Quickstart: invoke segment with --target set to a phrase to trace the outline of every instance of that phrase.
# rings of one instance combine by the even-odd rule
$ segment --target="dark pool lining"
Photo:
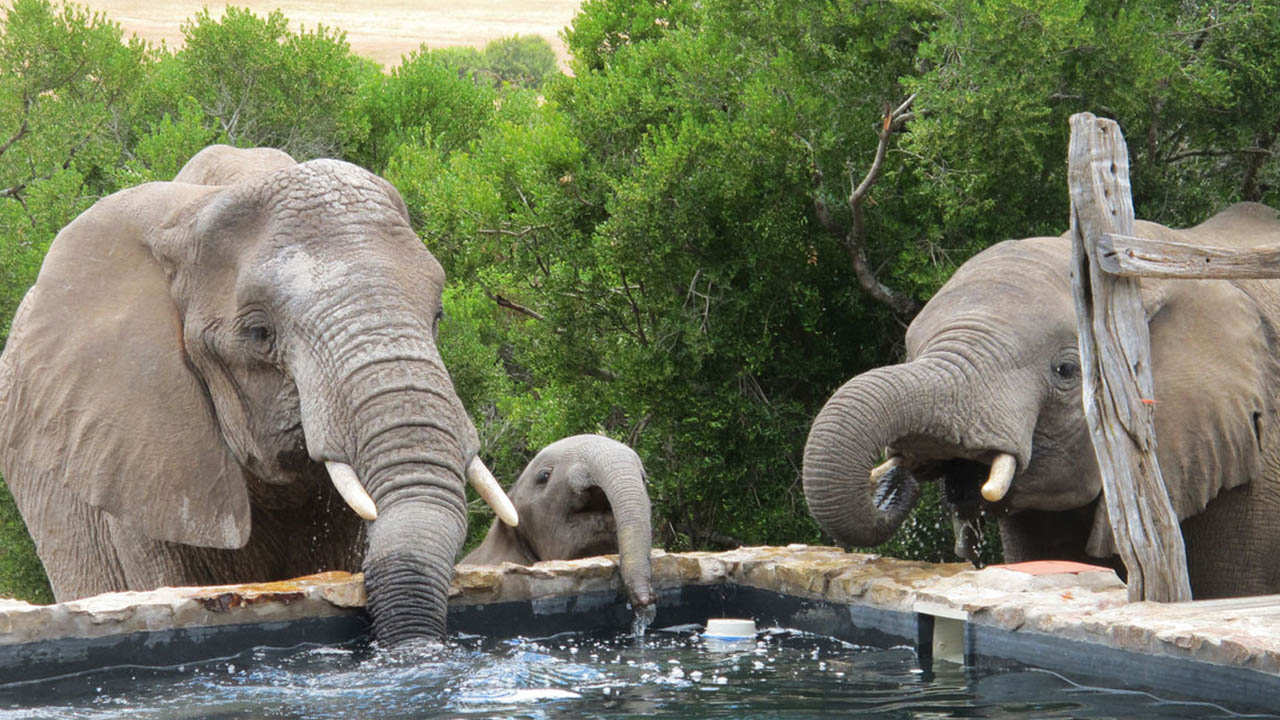
[[[1151,691],[1167,699],[1217,702],[1238,712],[1275,711],[1280,708],[1280,677],[1244,668],[1217,665],[1186,658],[1143,654],[1027,631],[1014,632],[970,623],[965,626],[965,663],[979,673],[1031,666],[1057,672],[1089,685]],[[162,668],[239,655],[252,648],[290,648],[302,643],[337,645],[366,636],[370,624],[362,611],[353,610],[350,614],[297,621],[187,628],[86,639],[66,639],[0,647],[0,704],[10,705],[46,680],[120,666]],[[728,584],[667,589],[659,592],[659,611],[654,627],[704,623],[708,617],[753,617],[759,627],[783,626],[872,647],[915,646],[924,672],[930,673],[933,618],[926,615],[804,599],[771,591]],[[571,597],[450,607],[448,622],[452,632],[501,637],[527,636],[542,637],[564,632],[598,632],[630,629],[632,614],[624,599],[613,593],[592,593]]]

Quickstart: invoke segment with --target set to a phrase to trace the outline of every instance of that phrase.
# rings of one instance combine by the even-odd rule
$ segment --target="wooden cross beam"
[[[1193,245],[1173,241],[1157,240],[1118,234],[1104,233],[1098,240],[1098,257],[1101,268],[1109,274],[1125,277],[1199,278],[1210,279],[1269,279],[1280,278],[1280,246],[1273,245],[1248,248],[1228,248]]]

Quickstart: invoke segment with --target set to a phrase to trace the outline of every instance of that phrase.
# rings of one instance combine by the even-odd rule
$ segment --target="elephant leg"
[[[1028,510],[999,518],[999,524],[1005,561],[1010,563],[1044,559],[1065,560],[1116,567],[1115,563],[1086,555],[1084,549],[1093,523],[1095,502],[1072,511],[1054,512]],[[1122,573],[1123,568],[1119,566],[1118,571]]]
[[[19,492],[15,495],[56,599],[60,602],[128,588],[127,578],[116,552],[109,516],[54,485],[55,491],[34,497]]]
[[[195,584],[185,575],[179,547],[171,543],[160,542],[147,537],[124,522],[104,513],[115,555],[124,575],[126,587],[131,590],[147,590],[159,587]]]
[[[1275,593],[1280,586],[1275,558],[1280,549],[1275,532],[1264,531],[1274,527],[1278,519],[1275,497],[1262,498],[1258,495],[1274,495],[1254,483],[1225,491],[1207,505],[1205,511],[1182,522],[1182,526],[1187,552],[1187,564],[1195,599]]]

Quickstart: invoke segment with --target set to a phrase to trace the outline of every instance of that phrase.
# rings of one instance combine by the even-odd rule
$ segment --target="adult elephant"
[[[916,501],[920,481],[940,480],[962,528],[972,528],[980,506],[997,514],[1007,561],[1053,558],[1116,561],[1095,455],[1082,413],[1081,380],[1071,280],[1069,235],[1006,241],[985,250],[963,265],[913,320],[906,334],[907,361],[860,374],[835,391],[812,425],[804,453],[803,482],[810,511],[826,531],[846,546],[871,546],[886,540]],[[1280,284],[1273,281],[1143,280],[1141,288],[1151,339],[1158,460],[1184,535],[1192,589],[1197,597],[1280,592],[1280,446],[1276,432],[1276,397],[1280,384],[1276,324],[1280,316]],[[1280,222],[1271,208],[1249,203],[1232,206],[1199,226],[1179,231],[1139,221],[1138,234],[1194,244],[1242,247],[1280,242]],[[957,553],[973,557],[973,533],[960,532]]]
[[[623,581],[634,609],[653,605],[650,554],[652,539],[651,508],[645,485],[645,472],[639,456],[627,445],[600,435],[579,435],[556,441],[541,450],[528,464],[508,493],[521,519],[515,528],[495,519],[483,541],[459,563],[465,565],[488,565],[506,562],[529,564],[544,560],[574,559],[617,552]]]
[[[453,560],[465,533],[464,474],[495,498],[502,493],[477,456],[478,439],[436,349],[444,272],[410,227],[405,205],[390,183],[353,165],[330,159],[296,164],[281,152],[220,147],[201,152],[178,177],[237,181],[223,186],[160,181],[125,190],[102,199],[57,234],[36,281],[19,306],[0,364],[0,464],[59,600],[118,590],[280,579],[329,569],[363,570],[375,635],[388,642],[443,635]]]

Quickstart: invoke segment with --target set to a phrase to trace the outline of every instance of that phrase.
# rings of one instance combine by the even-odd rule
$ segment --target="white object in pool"
[[[731,640],[754,639],[756,632],[755,620],[749,619],[725,618],[707,619],[706,627],[703,636],[709,638],[725,640]]]

